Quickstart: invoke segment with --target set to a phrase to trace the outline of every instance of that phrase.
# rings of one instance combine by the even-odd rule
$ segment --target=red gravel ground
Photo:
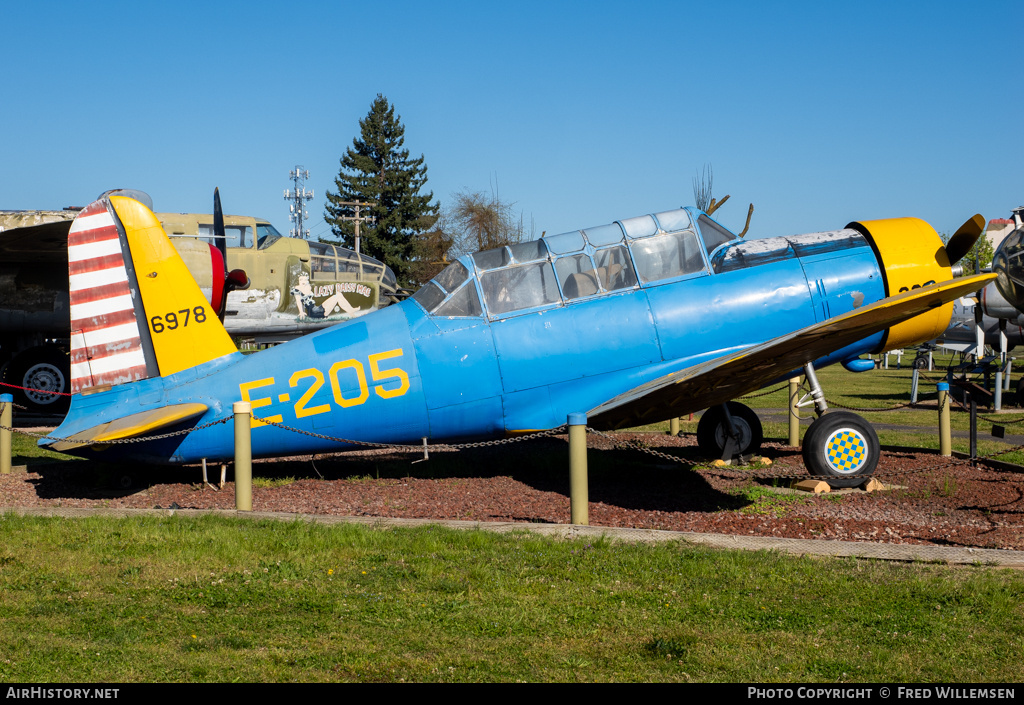
[[[590,525],[798,538],[813,538],[1024,550],[1024,467],[1019,472],[946,459],[929,452],[884,450],[875,477],[897,488],[879,492],[847,491],[825,495],[775,494],[767,489],[773,477],[805,474],[798,450],[768,442],[761,452],[774,462],[770,467],[697,469],[634,450],[615,449],[603,438],[590,437]],[[430,461],[413,463],[417,456],[370,450],[330,457],[294,458],[255,465],[254,510],[339,515],[556,523],[569,523],[568,451],[564,436],[480,449],[456,451],[431,450]],[[134,468],[132,488],[118,489],[123,470],[77,462],[32,466],[32,471],[0,476],[0,507],[234,508],[234,489],[230,481],[221,492],[203,486],[199,468]],[[648,434],[618,434],[650,448],[696,461],[695,438]],[[219,470],[211,467],[211,479],[219,478]]]

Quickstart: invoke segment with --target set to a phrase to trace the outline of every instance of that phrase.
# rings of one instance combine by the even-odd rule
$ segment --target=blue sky
[[[30,209],[85,205],[106,188],[132,187],[151,193],[156,211],[210,211],[214,186],[220,186],[226,212],[261,216],[288,232],[288,171],[301,163],[317,196],[308,206],[313,234],[323,233],[324,196],[374,97],[381,92],[394,104],[406,127],[406,148],[427,160],[429,187],[444,206],[454,191],[498,189],[540,231],[554,233],[693,203],[692,179],[706,163],[714,167],[716,196],[733,195],[717,216],[726,226],[741,229],[748,203],[754,202],[753,237],[836,229],[852,220],[914,215],[949,233],[973,213],[1002,218],[1024,201],[1022,118],[1024,2],[544,2],[200,3],[4,2],[0,118],[0,209]]]

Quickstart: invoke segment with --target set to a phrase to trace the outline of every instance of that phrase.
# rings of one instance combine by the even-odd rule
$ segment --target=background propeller
[[[223,323],[227,295],[230,291],[247,289],[251,283],[244,270],[238,269],[229,271],[227,261],[227,240],[219,189],[215,187],[214,195],[213,224],[214,245],[219,253],[222,265],[221,280],[223,284],[220,288],[219,305],[217,309],[219,318]],[[213,277],[218,277],[218,272],[212,272]]]
[[[226,279],[227,271],[227,242],[221,200],[219,194],[219,188],[215,187],[214,196],[213,224],[215,245],[222,255],[224,266],[224,274]]]

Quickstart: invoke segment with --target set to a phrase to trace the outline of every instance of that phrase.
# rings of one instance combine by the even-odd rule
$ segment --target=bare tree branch
[[[703,169],[703,172],[693,179],[693,184],[694,202],[697,207],[706,212],[713,201],[712,195],[713,175],[713,171],[710,164],[706,164]]]
[[[702,173],[693,179],[694,201],[696,206],[710,216],[722,206],[731,196],[727,195],[719,201],[712,196],[713,176],[713,171],[710,164],[705,164]],[[738,237],[743,238],[748,231],[754,208],[752,202],[748,209],[745,227]]]
[[[453,204],[445,210],[445,219],[453,240],[452,258],[476,251],[491,249],[504,245],[518,243],[524,239],[525,231],[522,213],[517,217],[513,210],[514,203],[504,203],[494,192],[489,196],[481,191],[462,191],[453,195]]]

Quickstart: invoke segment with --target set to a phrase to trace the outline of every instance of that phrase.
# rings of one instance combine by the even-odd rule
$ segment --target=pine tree
[[[412,265],[417,253],[417,240],[432,227],[437,218],[440,204],[432,203],[433,193],[420,194],[428,179],[423,154],[417,159],[410,159],[408,150],[403,148],[405,129],[394,108],[383,95],[378,94],[365,118],[360,121],[360,132],[339,162],[341,167],[335,180],[336,192],[328,191],[324,218],[344,246],[354,248],[354,224],[341,218],[354,216],[354,208],[339,204],[354,201],[376,203],[374,207],[361,209],[361,214],[374,216],[375,222],[360,224],[360,251],[381,260],[394,271],[401,285],[406,286],[411,282]]]

